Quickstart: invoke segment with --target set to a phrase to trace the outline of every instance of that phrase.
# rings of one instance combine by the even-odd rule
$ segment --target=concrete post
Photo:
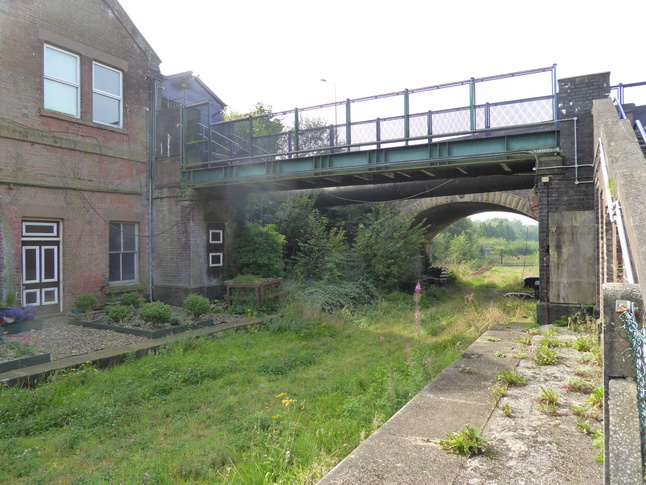
[[[621,323],[615,310],[617,300],[631,300],[640,310],[643,305],[640,285],[609,283],[602,286],[603,298],[601,305],[603,324],[602,343],[604,363],[604,439],[605,443],[604,476],[606,484],[643,484],[640,428],[634,367],[632,360],[624,360],[625,353],[629,348],[629,344],[620,334]]]

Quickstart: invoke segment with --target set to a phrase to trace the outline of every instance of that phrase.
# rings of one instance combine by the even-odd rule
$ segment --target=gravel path
[[[35,344],[39,353],[49,352],[53,361],[110,347],[120,346],[150,340],[146,337],[136,336],[118,332],[81,327],[68,324],[68,316],[65,315],[44,319],[42,330],[34,330],[15,335],[24,337],[29,340],[39,342]]]

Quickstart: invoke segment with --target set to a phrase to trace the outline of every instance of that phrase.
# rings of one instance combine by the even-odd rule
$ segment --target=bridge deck
[[[183,186],[212,187],[259,183],[277,190],[382,183],[410,180],[503,174],[531,173],[539,156],[559,153],[559,134],[555,101],[554,66],[544,68],[368,97],[278,113],[267,113],[210,124],[209,104],[204,103],[185,107],[181,117],[183,125],[181,161]],[[540,96],[508,100],[508,86],[498,89],[499,82],[534,76],[550,79],[549,85],[543,81]],[[475,103],[480,85],[488,100],[484,103]],[[455,100],[457,108],[442,108]],[[459,105],[464,94],[468,94],[468,102]],[[326,124],[332,113],[335,124]]]
[[[545,131],[486,136],[461,138],[425,144],[393,146],[386,148],[366,147],[362,149],[278,159],[274,157],[254,161],[242,160],[225,162],[217,161],[194,166],[184,172],[184,184],[194,186],[213,186],[239,184],[262,184],[285,190],[412,181],[439,178],[453,178],[489,175],[508,175],[532,173],[539,157],[550,156],[559,153],[559,134],[557,130],[549,129]]]

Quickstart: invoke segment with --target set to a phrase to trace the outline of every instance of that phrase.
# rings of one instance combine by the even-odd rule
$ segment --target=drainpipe
[[[156,132],[156,118],[157,96],[157,90],[159,89],[158,80],[153,78],[151,82],[151,112],[149,117],[150,125],[150,129],[148,147],[149,152],[148,177],[148,232],[149,236],[148,241],[148,275],[149,301],[153,302],[153,245],[154,241],[153,234],[153,210],[152,203],[153,199],[152,195],[154,183],[155,171]]]

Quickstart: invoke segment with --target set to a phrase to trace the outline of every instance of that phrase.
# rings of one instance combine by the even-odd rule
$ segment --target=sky
[[[161,68],[163,74],[193,71],[235,112],[249,112],[258,101],[278,112],[337,101],[393,92],[556,65],[557,79],[609,71],[612,85],[646,81],[646,67],[635,51],[640,32],[621,19],[646,18],[646,0],[618,0],[594,4],[577,0],[543,0],[531,3],[514,0],[464,0],[460,2],[429,0],[401,0],[397,2],[370,2],[366,0],[329,0],[322,2],[295,0],[245,0],[225,1],[203,0],[118,0],[162,61]],[[646,105],[646,87],[634,91]]]

